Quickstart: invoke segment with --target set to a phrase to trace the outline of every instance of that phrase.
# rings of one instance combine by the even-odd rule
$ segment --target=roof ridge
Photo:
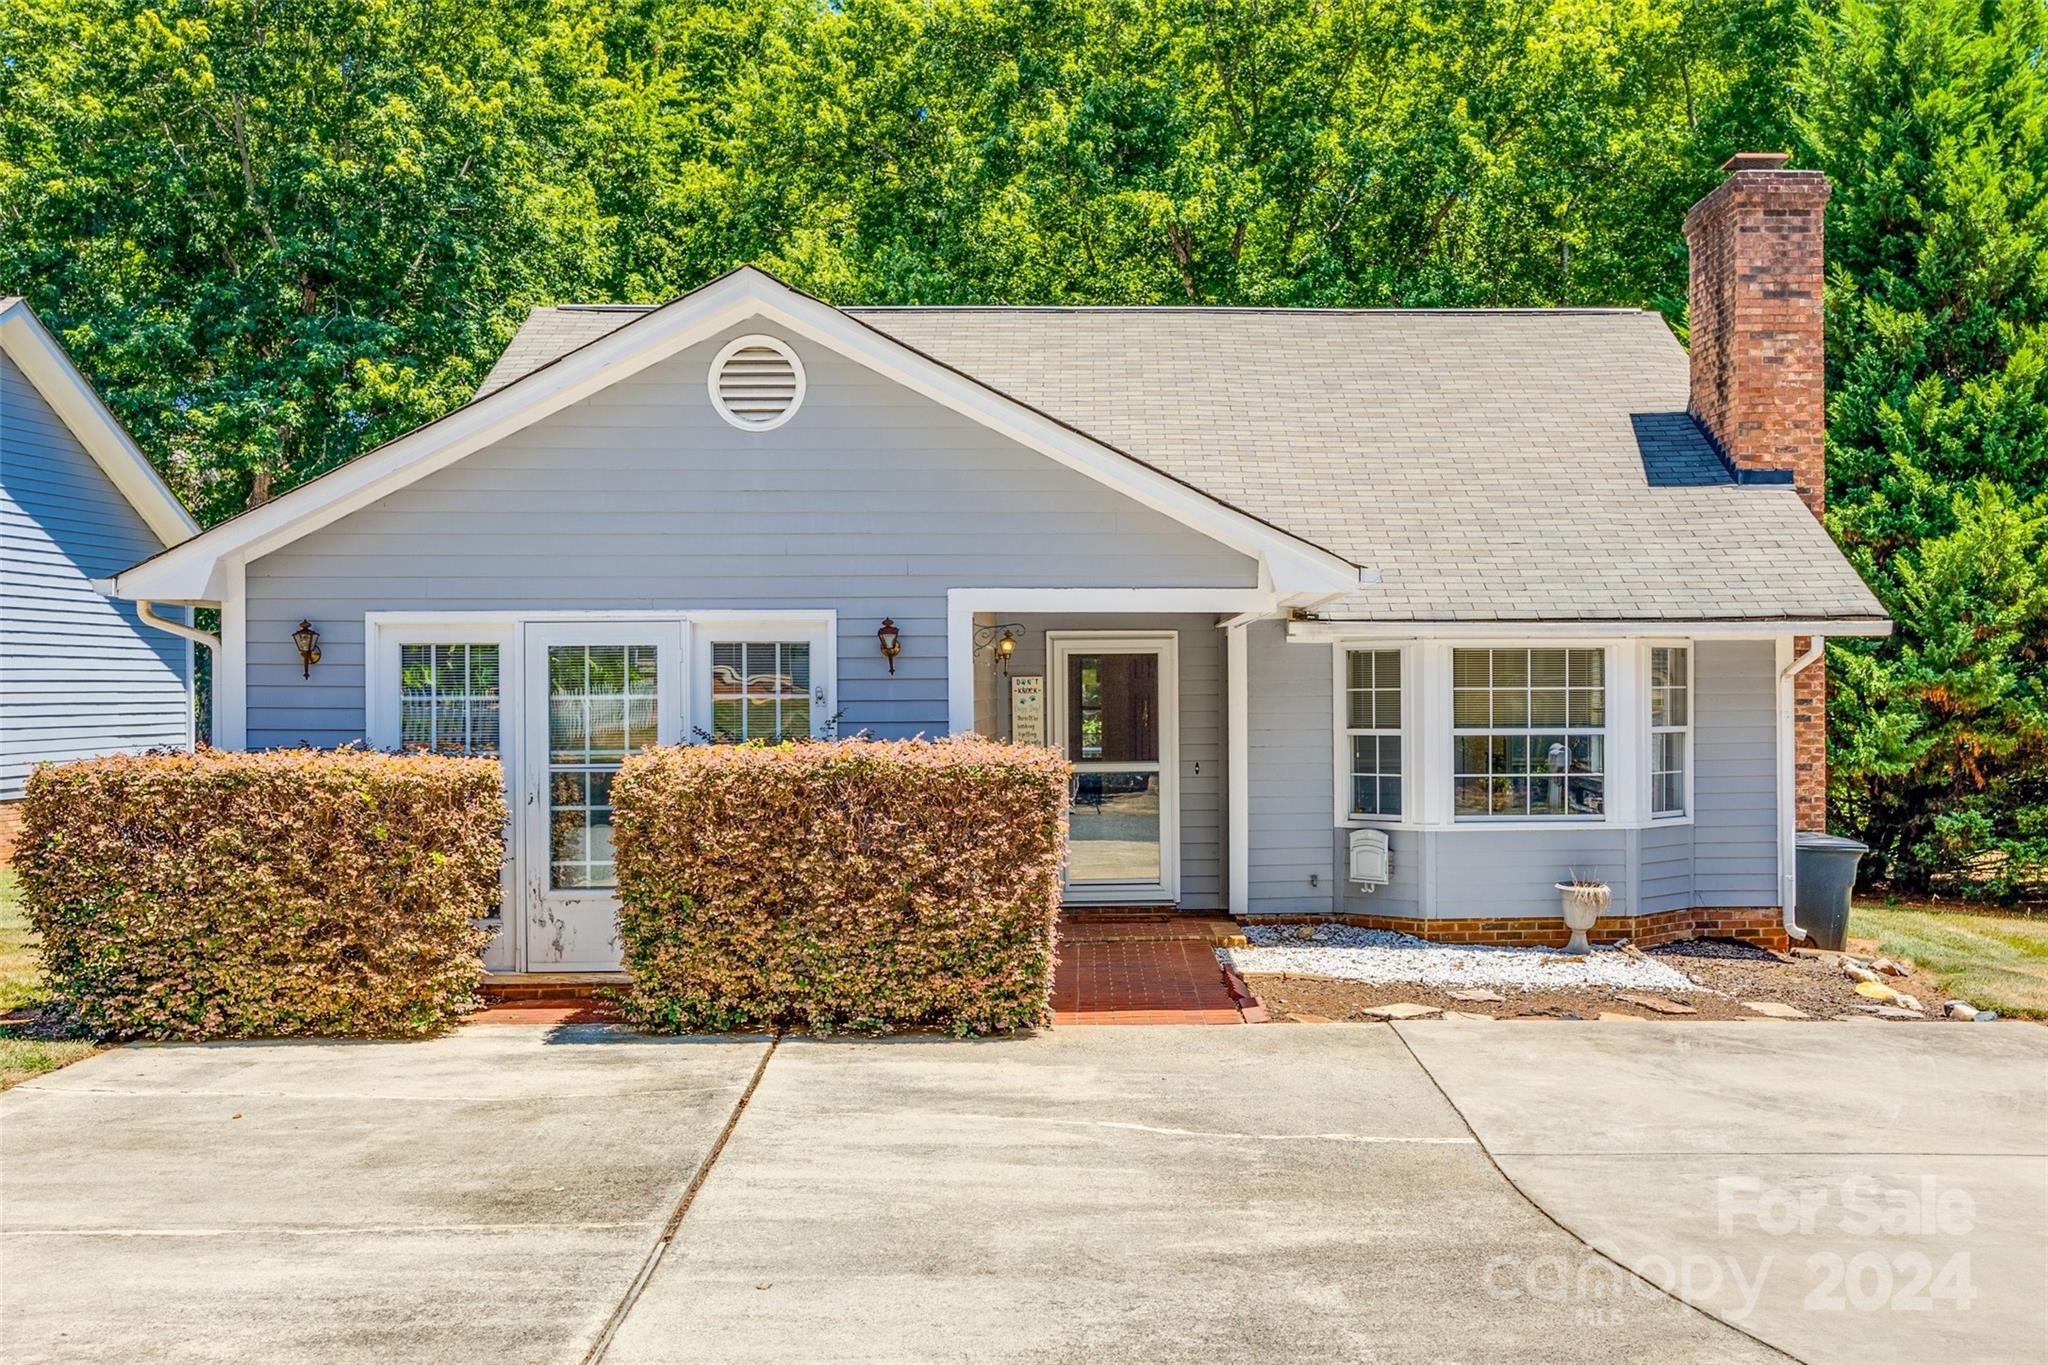
[[[1123,304],[1099,305],[897,304],[833,305],[846,313],[920,312],[1051,313],[1123,313],[1153,315],[1195,313],[1269,314],[1287,316],[1474,316],[1497,317],[1610,316],[1643,315],[1651,310],[1637,307],[1555,306],[1339,307],[1271,305]],[[537,311],[646,313],[664,305],[579,302],[537,306]]]

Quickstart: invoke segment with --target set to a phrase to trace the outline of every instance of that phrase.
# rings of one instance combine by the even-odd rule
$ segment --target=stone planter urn
[[[1574,881],[1555,884],[1561,900],[1562,915],[1572,936],[1563,951],[1571,955],[1587,955],[1591,950],[1587,935],[1594,926],[1599,916],[1611,904],[1611,887],[1599,882]]]

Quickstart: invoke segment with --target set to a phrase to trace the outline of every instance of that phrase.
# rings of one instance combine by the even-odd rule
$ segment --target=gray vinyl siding
[[[1774,906],[1780,903],[1777,873],[1776,667],[1774,646],[1768,641],[1698,642],[1695,669],[1696,814],[1693,829],[1694,904],[1712,907]]]
[[[1077,616],[1022,615],[1002,617],[1003,622],[1024,627],[1010,670],[1012,675],[1047,674],[1046,631],[1093,630],[1174,631],[1178,638],[1179,701],[1180,905],[1190,909],[1221,909],[1224,905],[1225,810],[1224,765],[1225,758],[1224,645],[1214,615],[1095,615]],[[992,695],[987,655],[978,658],[977,696]],[[1006,694],[989,709],[999,714],[996,733],[1008,735],[1008,703]]]
[[[0,800],[17,799],[34,764],[189,743],[190,728],[185,641],[140,624],[133,604],[109,601],[90,585],[160,551],[162,544],[10,357],[0,353]]]
[[[1329,647],[1287,644],[1284,623],[1264,620],[1248,627],[1250,810],[1247,908],[1250,913],[1314,914],[1331,912],[1337,865],[1330,834],[1334,826],[1332,657]]]
[[[1700,903],[1694,895],[1694,849],[1693,826],[1687,822],[1654,826],[1641,832],[1638,874],[1638,892],[1642,913],[1651,913],[1690,908]]]
[[[1424,837],[1434,895],[1428,911],[1432,918],[1509,918],[1559,915],[1561,906],[1555,884],[1575,875],[1609,883],[1613,891],[1612,914],[1632,914],[1632,858],[1635,830],[1560,826],[1554,829],[1517,831],[1470,827],[1428,832]]]
[[[809,383],[803,409],[773,433],[740,433],[711,410],[704,381],[723,336],[692,348],[248,565],[248,745],[339,744],[364,737],[364,613],[382,610],[836,609],[840,625],[838,695],[843,728],[896,737],[947,729],[946,590],[956,587],[1255,587],[1253,560],[827,350],[798,340]],[[302,616],[322,631],[323,662],[304,680],[289,635]],[[903,646],[892,678],[873,636],[884,615],[896,619]]]

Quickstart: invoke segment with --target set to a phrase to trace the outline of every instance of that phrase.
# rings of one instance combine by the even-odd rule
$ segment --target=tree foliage
[[[2048,10],[2034,0],[1851,0],[1816,20],[1798,69],[1798,127],[1808,155],[1837,185],[1829,216],[1829,525],[1899,622],[1896,641],[1836,646],[1831,653],[1831,792],[1836,820],[1875,844],[1874,871],[1905,887],[1972,895],[2040,894],[2048,875],[2048,575],[2048,295]]]
[[[2032,0],[1575,0],[386,0],[0,0],[0,290],[26,293],[205,521],[232,514],[446,410],[469,394],[528,306],[565,299],[660,300],[752,261],[835,303],[1649,304],[1683,326],[1683,216],[1734,150],[1785,147],[1830,173],[1831,527],[1903,623],[1898,640],[1835,651],[1834,797],[1842,823],[1880,847],[1879,869],[1907,884],[2009,892],[2039,877],[2041,642],[2016,577],[1962,573],[1970,545],[2019,543],[2048,477],[2048,342],[2044,342],[2044,6]],[[1940,802],[1959,812],[1941,831],[1914,814]],[[1985,701],[1966,716],[1943,709],[1952,694]]]

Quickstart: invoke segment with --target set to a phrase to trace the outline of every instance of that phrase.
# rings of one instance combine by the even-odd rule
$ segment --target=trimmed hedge
[[[865,1031],[927,1026],[962,1034],[1036,1027],[1048,1021],[1070,767],[1055,750],[964,738],[923,741],[672,747],[629,757],[613,786],[620,939],[634,988],[625,1009],[637,1027],[662,1031],[788,1027]]]
[[[487,759],[304,750],[244,753],[202,752],[107,758],[37,770],[30,778],[16,863],[54,996],[98,1036],[179,1039],[321,1035],[418,1036],[443,1028],[473,1006],[487,931],[477,920],[498,907],[506,812],[498,763]]]

